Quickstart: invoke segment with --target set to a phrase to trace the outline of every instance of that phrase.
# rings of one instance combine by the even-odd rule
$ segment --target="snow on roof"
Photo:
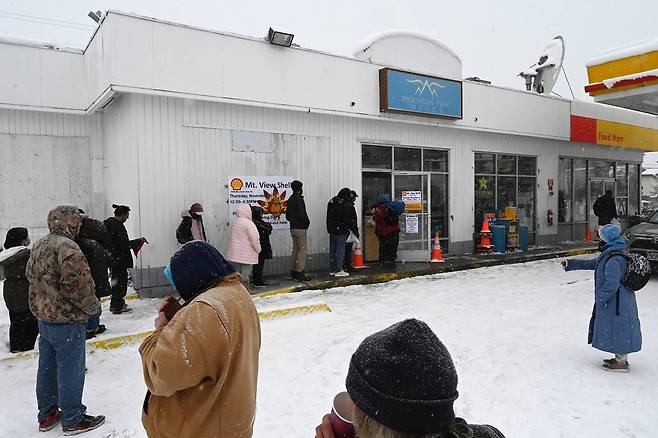
[[[612,61],[655,51],[658,51],[658,37],[652,38],[624,45],[613,47],[605,51],[600,53],[595,57],[589,60],[586,65],[588,67],[606,63]]]
[[[556,37],[548,43],[543,49],[538,62],[532,66],[527,70],[522,73],[525,75],[536,75],[540,69],[544,69],[550,66],[556,66],[558,70],[561,67],[564,55],[564,40],[560,37]],[[543,63],[541,61],[545,56],[546,58]]]
[[[84,51],[80,48],[60,45],[52,42],[48,42],[26,38],[13,36],[10,35],[0,34],[0,43],[23,46],[46,49],[71,52],[77,53],[81,53]]]
[[[452,55],[461,63],[462,61],[461,57],[446,45],[439,41],[426,35],[410,31],[402,30],[391,30],[374,34],[369,36],[360,42],[352,52],[355,56],[359,53],[365,51],[375,43],[383,39],[396,36],[406,36],[425,40],[440,47]]]
[[[614,87],[617,83],[628,80],[633,80],[642,78],[647,77],[658,77],[658,69],[654,69],[641,72],[613,78],[603,80],[602,83],[609,89]]]

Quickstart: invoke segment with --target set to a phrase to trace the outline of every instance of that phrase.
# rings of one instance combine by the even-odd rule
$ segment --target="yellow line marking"
[[[90,354],[97,350],[110,350],[115,349],[142,341],[154,332],[152,330],[143,332],[103,339],[86,341],[86,346]],[[332,312],[326,303],[287,308],[258,313],[259,318],[264,320],[291,315],[301,315],[319,312]],[[0,362],[7,362],[22,359],[30,359],[38,357],[38,351],[29,351],[20,353],[1,359]]]
[[[129,301],[137,300],[140,298],[138,294],[131,294],[124,297],[124,300]],[[101,303],[104,303],[110,300],[110,297],[104,297],[101,299]]]
[[[294,287],[289,287],[278,289],[271,291],[261,293],[252,295],[252,298],[267,298],[278,295],[291,293],[296,291],[299,288],[292,286]]]
[[[279,309],[271,311],[263,312],[259,312],[260,319],[271,319],[284,316],[302,314],[307,314],[319,312],[331,312],[331,310],[327,304],[324,303],[320,304],[316,304],[283,309]]]

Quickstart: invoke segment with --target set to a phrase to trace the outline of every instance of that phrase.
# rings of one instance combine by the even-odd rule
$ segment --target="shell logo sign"
[[[580,142],[642,150],[646,152],[653,151],[658,151],[658,130],[654,129],[620,123],[604,120],[572,115],[571,118],[571,142]]]
[[[241,179],[237,178],[233,178],[230,182],[230,184],[229,184],[232,190],[238,191],[241,190],[244,185],[243,181]]]
[[[291,193],[291,184],[294,178],[286,176],[235,176],[228,178],[229,199],[228,200],[230,217],[232,218],[237,207],[242,204],[259,207],[263,209],[263,219],[271,224],[274,229],[289,229],[289,224],[286,217],[287,205],[287,199]]]

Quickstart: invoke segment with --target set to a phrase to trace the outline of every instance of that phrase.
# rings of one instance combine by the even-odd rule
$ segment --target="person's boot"
[[[263,276],[261,275],[254,275],[256,276],[252,276],[252,283],[254,287],[259,288],[265,287],[268,286],[268,283],[264,281]]]
[[[95,429],[102,425],[105,421],[105,416],[101,415],[97,416],[92,416],[83,414],[82,419],[78,424],[71,426],[66,427],[62,426],[63,434],[66,436],[76,435],[90,431]]]
[[[311,277],[306,274],[303,271],[295,273],[297,274],[297,275],[296,279],[301,282],[307,282],[311,280]]]
[[[39,431],[46,432],[52,430],[55,426],[61,422],[61,412],[57,407],[55,410],[43,420],[39,422]]]
[[[609,371],[627,373],[629,372],[629,365],[628,361],[621,363],[614,358],[610,359],[604,360],[604,364],[602,366],[604,370]]]

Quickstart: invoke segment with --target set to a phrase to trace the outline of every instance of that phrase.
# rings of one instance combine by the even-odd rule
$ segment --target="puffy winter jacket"
[[[375,233],[378,237],[385,236],[392,233],[399,232],[400,228],[399,222],[393,224],[387,223],[387,217],[392,214],[397,214],[389,205],[385,204],[380,204],[375,207],[373,215],[373,219],[375,223]]]
[[[251,438],[255,416],[257,380],[261,336],[258,316],[252,300],[246,290],[240,283],[238,274],[233,272],[207,291],[200,294],[175,314],[170,322],[162,329],[155,332],[144,341],[139,349],[142,359],[144,378],[149,391],[143,406],[142,421],[149,438]]]
[[[642,337],[635,292],[623,286],[622,281],[626,268],[626,258],[609,254],[613,252],[625,252],[625,246],[623,242],[614,244],[606,244],[603,251],[597,258],[588,260],[571,259],[567,261],[566,271],[577,270],[594,270],[594,277],[595,289],[594,294],[595,302],[590,326],[589,341],[593,347],[606,352],[621,354],[637,352],[641,350]]]
[[[255,225],[252,221],[252,215],[250,206],[246,204],[242,204],[235,210],[235,216],[229,230],[229,241],[226,259],[232,262],[253,265],[258,263],[258,255],[261,250],[260,239],[258,231]]]
[[[359,238],[359,232],[358,228],[356,211],[354,205],[347,199],[337,196],[330,200],[327,206],[327,213],[326,218],[327,232],[330,234],[347,234],[351,231]]]
[[[30,256],[30,251],[27,247],[21,246],[17,246],[0,252],[0,266],[3,270],[5,280],[3,288],[3,296],[8,310],[12,312],[29,312],[29,303],[28,299],[29,283],[26,274],[26,266]]]
[[[81,220],[77,207],[61,206],[49,211],[48,218],[49,234],[37,242],[33,248],[27,265],[26,272],[30,284],[29,291],[30,310],[39,320],[56,323],[83,322],[99,311],[99,302],[95,294],[95,286],[86,260],[78,245],[73,241],[79,230]]]
[[[303,195],[297,192],[294,192],[287,202],[286,217],[290,224],[290,229],[308,229],[310,225],[310,221],[307,213]]]
[[[79,246],[86,258],[95,284],[95,294],[99,298],[111,295],[111,289],[108,277],[108,271],[111,255],[107,248],[109,239],[103,222],[89,218],[83,218],[80,232],[75,241]]]

